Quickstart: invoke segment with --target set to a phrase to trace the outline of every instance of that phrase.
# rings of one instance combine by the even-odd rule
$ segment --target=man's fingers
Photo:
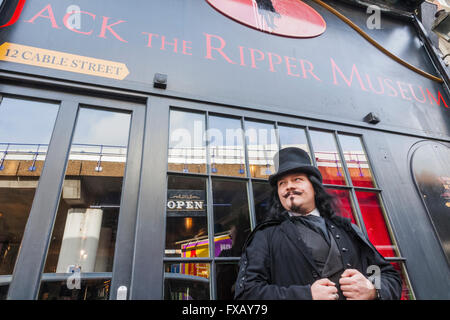
[[[336,299],[340,296],[338,296],[338,291],[336,287],[328,286],[327,289],[328,295],[330,300],[338,300]]]
[[[341,277],[350,277],[354,275],[359,273],[359,271],[355,269],[347,269],[342,273]]]
[[[316,281],[319,284],[325,286],[335,286],[335,283],[334,283],[328,279],[326,278],[322,278],[324,279],[320,279]]]
[[[338,290],[333,282],[326,278],[324,278],[316,281],[312,284],[311,289],[311,293],[314,300],[336,300]]]
[[[339,283],[341,286],[344,285],[349,285],[354,283],[354,279],[347,277],[343,277],[345,278],[340,278]]]
[[[349,292],[354,291],[354,287],[350,285],[341,285],[340,288],[342,292]]]
[[[342,292],[344,296],[347,300],[359,300],[358,295],[356,292],[350,291],[344,291]]]
[[[337,300],[339,299],[339,295],[336,293],[334,293],[330,295],[328,299],[331,300]]]
[[[334,294],[335,294],[339,291],[338,290],[336,287],[332,286],[329,287],[331,293]]]

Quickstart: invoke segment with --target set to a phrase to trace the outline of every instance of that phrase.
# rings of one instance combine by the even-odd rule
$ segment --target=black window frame
[[[297,128],[305,130],[310,155],[314,155],[314,148],[310,135],[310,130],[332,133],[340,157],[346,180],[346,185],[324,184],[324,187],[329,188],[349,191],[350,199],[356,222],[367,238],[368,235],[356,195],[356,191],[369,191],[378,195],[380,206],[386,226],[397,256],[385,258],[391,263],[399,263],[411,298],[415,300],[415,295],[406,267],[407,259],[402,256],[389,215],[387,211],[383,195],[383,190],[379,185],[375,166],[364,138],[364,131],[350,126],[342,130],[342,125],[337,126],[333,123],[328,124],[318,120],[283,115],[266,112],[258,112],[252,110],[192,102],[169,102],[169,114],[171,110],[186,112],[201,113],[205,116],[205,131],[209,129],[208,120],[210,115],[241,120],[241,127],[244,134],[243,138],[245,158],[246,176],[240,177],[212,174],[209,152],[208,141],[206,143],[206,173],[185,173],[167,170],[166,180],[170,175],[193,177],[202,177],[207,179],[207,194],[208,208],[207,212],[208,222],[208,243],[214,243],[214,215],[212,207],[212,179],[216,178],[245,181],[247,185],[251,231],[256,225],[256,213],[253,195],[252,181],[267,182],[267,179],[253,178],[250,172],[248,156],[248,138],[245,134],[246,130],[245,121],[251,121],[272,124],[275,128],[278,150],[281,146],[278,129],[279,125]],[[371,171],[374,184],[373,188],[354,186],[350,175],[338,135],[347,135],[360,138]],[[163,254],[163,263],[208,263],[210,267],[209,283],[211,300],[217,300],[216,265],[222,263],[238,263],[241,257],[214,257],[213,246],[209,246],[209,258],[193,258],[167,257]],[[311,156],[313,165],[317,167],[315,157]],[[170,127],[167,126],[167,138],[168,140]],[[166,216],[166,209],[164,209],[164,220]],[[164,152],[168,155],[168,149]],[[164,236],[166,231],[164,224]],[[164,282],[165,276],[160,282]]]
[[[80,273],[80,280],[103,279],[111,279],[109,300],[115,299],[118,286],[124,285],[130,288],[132,270],[133,250],[129,250],[129,245],[134,245],[134,233],[137,216],[137,195],[139,191],[140,164],[145,121],[146,103],[147,97],[141,95],[127,96],[118,91],[100,92],[94,87],[41,80],[38,85],[22,81],[2,84],[0,91],[0,97],[9,97],[19,99],[50,102],[59,105],[58,112],[39,182],[35,194],[21,243],[21,248],[17,257],[13,274],[0,277],[0,283],[5,286],[9,286],[6,298],[10,300],[37,300],[42,281],[59,281],[67,278],[72,274],[59,274],[43,273],[50,239],[59,204],[61,191],[67,168],[70,148],[78,114],[80,108],[95,108],[110,111],[126,112],[131,114],[127,160],[124,176],[114,261],[112,272]]]

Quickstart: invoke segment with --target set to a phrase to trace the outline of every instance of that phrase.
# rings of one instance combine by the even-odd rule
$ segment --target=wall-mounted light
[[[162,89],[166,89],[167,85],[167,78],[168,78],[166,74],[156,73],[155,72],[154,79],[154,87],[157,88]]]
[[[193,223],[193,219],[190,217],[186,217],[185,220],[185,226],[186,230],[190,230],[192,227]]]

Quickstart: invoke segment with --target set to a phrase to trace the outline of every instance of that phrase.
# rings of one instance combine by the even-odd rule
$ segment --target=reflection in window
[[[245,155],[243,143],[243,131],[241,127],[241,121],[236,119],[213,116],[209,116],[209,123],[208,133],[209,145],[209,152],[211,168],[211,173],[214,175],[239,176],[245,176]]]
[[[399,262],[390,262],[399,273],[401,277],[402,283],[402,289],[401,300],[411,300],[413,299],[413,295],[407,281],[405,269],[403,263]]]
[[[256,224],[260,223],[265,220],[268,216],[269,205],[270,203],[270,198],[272,194],[272,188],[269,183],[261,182],[257,182],[253,181],[252,183],[255,208],[256,220]]]
[[[448,262],[450,263],[450,160],[450,148],[444,145],[437,143],[427,143],[422,145],[414,152],[411,165],[415,180],[421,196],[424,202],[433,225],[435,229]]]
[[[57,281],[45,281],[41,286],[38,297],[39,300],[108,300],[110,292],[110,279],[88,279],[90,280],[80,279],[78,284],[73,284],[73,288],[68,287],[67,283],[71,280]]]
[[[339,211],[335,213],[342,217],[344,217],[350,219],[352,223],[357,224],[354,216],[352,204],[350,197],[350,192],[347,190],[331,189],[327,189],[327,192],[334,196],[336,201],[336,209]]]
[[[130,114],[84,108],[80,108],[69,157],[69,160],[47,258],[44,272],[48,273],[93,272],[111,272],[113,261],[123,179],[125,168],[130,122]]]
[[[206,300],[210,299],[209,286],[210,265],[207,263],[166,263],[164,266],[164,300]]]
[[[333,134],[325,132],[311,130],[310,135],[318,168],[323,176],[323,183],[326,184],[345,185],[346,181],[344,172],[335,139]]]
[[[309,149],[305,132],[303,129],[293,127],[285,126],[278,126],[278,130],[280,138],[281,149],[289,147],[296,147],[304,150],[310,155]]]
[[[206,173],[206,154],[205,131],[205,115],[196,113],[191,113],[171,110],[170,115],[170,129],[169,140],[168,163],[168,170],[172,171],[188,173]]]
[[[239,268],[237,263],[216,263],[216,275],[217,297],[218,300],[234,300],[235,286],[239,269]]]
[[[395,252],[395,248],[392,242],[384,217],[378,193],[370,192],[356,191],[356,195],[369,239],[378,251],[385,257],[394,257],[398,255]]]
[[[9,289],[9,285],[7,285],[1,284],[0,287],[0,300],[6,300],[8,291]]]
[[[358,187],[362,187],[375,188],[374,181],[369,163],[360,138],[358,137],[347,135],[339,135],[339,139],[344,155],[346,163],[353,185]]]
[[[274,125],[262,123],[260,122],[246,121],[246,133],[248,154],[251,178],[267,178],[275,172],[273,160],[274,155],[278,152],[278,145]]]
[[[166,210],[167,214],[165,255],[172,257],[208,257],[209,255],[207,220],[206,180],[202,178],[197,178],[173,176],[169,176],[168,181],[168,186],[167,205]]]
[[[36,189],[46,156],[58,110],[58,105],[47,103],[8,98],[4,97],[0,105],[0,275],[12,274],[27,220],[30,212]]]
[[[215,256],[221,257],[240,256],[242,247],[250,231],[249,211],[246,182],[213,179],[212,185],[213,190],[213,194],[215,250]]]

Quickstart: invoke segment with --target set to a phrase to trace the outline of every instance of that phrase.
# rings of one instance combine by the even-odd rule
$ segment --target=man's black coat
[[[253,300],[262,299],[274,300],[281,299],[312,299],[311,286],[316,280],[320,279],[319,272],[308,249],[299,236],[297,228],[285,212],[284,219],[274,220],[269,220],[257,226],[249,236],[244,246],[240,262],[240,267],[236,284],[235,299],[249,299]],[[382,257],[358,227],[352,224],[349,219],[333,215],[330,219],[325,218],[326,223],[340,250],[344,267],[358,270],[367,277],[368,267],[372,265],[379,266],[381,273],[381,287],[379,291],[381,299],[400,299],[402,287],[400,276],[393,266]]]

